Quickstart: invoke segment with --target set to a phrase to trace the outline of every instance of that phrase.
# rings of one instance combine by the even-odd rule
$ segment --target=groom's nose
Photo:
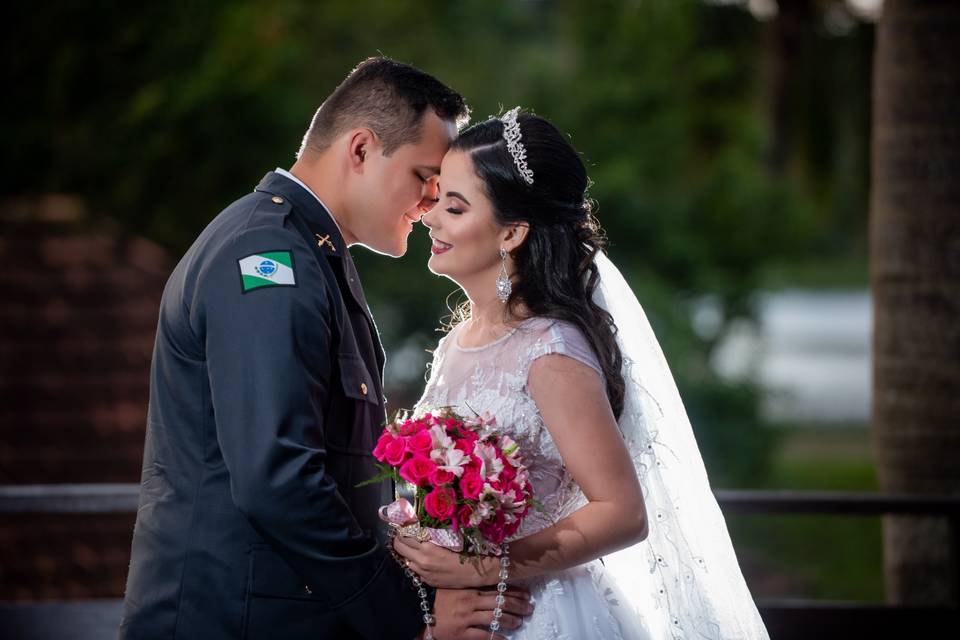
[[[439,176],[434,176],[425,181],[422,191],[422,197],[418,206],[418,211],[423,214],[431,210],[436,205],[439,200]]]
[[[434,175],[425,181],[423,190],[425,199],[429,199],[435,203],[439,197],[439,175]]]
[[[417,207],[417,212],[422,216],[430,211],[434,208],[438,201],[439,200],[435,198],[423,197]]]
[[[440,175],[436,174],[430,177],[427,181],[428,188],[433,195],[434,198],[438,197],[439,193],[439,185]]]

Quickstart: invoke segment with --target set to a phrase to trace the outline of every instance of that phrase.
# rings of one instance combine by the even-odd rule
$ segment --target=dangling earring
[[[501,266],[496,282],[496,293],[498,298],[502,303],[506,303],[510,296],[512,291],[512,283],[507,273],[506,264],[507,250],[500,248]]]

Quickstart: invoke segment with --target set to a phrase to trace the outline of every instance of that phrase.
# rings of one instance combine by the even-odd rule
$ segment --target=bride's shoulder
[[[575,324],[569,321],[550,317],[534,316],[524,321],[521,326],[524,332],[532,339],[539,342],[561,343],[568,342],[581,342],[586,340],[582,330]]]
[[[600,364],[595,352],[589,340],[580,327],[571,321],[545,317],[536,317],[525,321],[523,327],[528,336],[530,344],[528,360],[532,361],[542,356],[556,354],[567,356],[586,364],[596,370],[600,371]]]
[[[455,328],[444,331],[442,334],[441,334],[433,350],[435,352],[441,351],[450,341],[455,331]]]

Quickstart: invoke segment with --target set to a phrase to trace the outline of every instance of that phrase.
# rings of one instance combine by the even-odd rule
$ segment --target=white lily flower
[[[468,456],[462,451],[453,446],[442,451],[435,450],[430,454],[440,469],[453,473],[456,477],[461,477],[464,472],[464,467],[469,460]],[[434,453],[439,454],[434,458]]]
[[[438,449],[448,449],[454,445],[453,439],[449,436],[441,425],[435,425],[430,428],[429,432],[433,440],[433,448],[435,452]]]
[[[503,461],[497,456],[495,447],[493,445],[480,443],[475,444],[474,454],[481,460],[480,476],[487,480],[495,481],[499,479],[499,474],[503,469]]]

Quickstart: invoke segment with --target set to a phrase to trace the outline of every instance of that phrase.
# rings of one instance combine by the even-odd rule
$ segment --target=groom
[[[462,97],[423,71],[380,57],[362,62],[327,99],[315,114],[293,168],[267,173],[254,192],[233,203],[208,225],[174,270],[163,294],[154,355],[140,499],[120,632],[120,639],[412,639],[424,630],[420,599],[384,547],[376,509],[390,500],[389,486],[355,486],[376,473],[370,451],[385,417],[382,383],[384,356],[348,247],[357,243],[393,257],[404,254],[412,226],[435,201],[440,162],[468,109]],[[496,593],[441,590],[435,594],[436,638],[468,637],[490,621]],[[507,599],[504,628],[515,627],[530,608],[520,592]]]

